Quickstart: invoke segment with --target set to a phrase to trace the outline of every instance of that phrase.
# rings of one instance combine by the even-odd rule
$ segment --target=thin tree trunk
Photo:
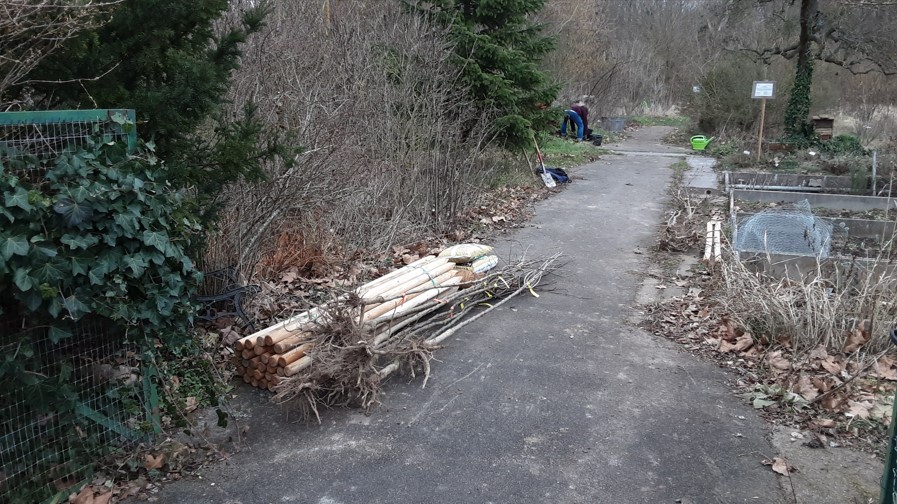
[[[808,125],[807,121],[810,111],[811,102],[810,97],[812,82],[813,62],[811,54],[812,44],[818,12],[818,0],[801,0],[800,17],[800,31],[798,49],[798,56],[794,83],[786,110],[785,119],[786,134],[794,141],[800,139],[807,141],[812,136],[812,132]]]

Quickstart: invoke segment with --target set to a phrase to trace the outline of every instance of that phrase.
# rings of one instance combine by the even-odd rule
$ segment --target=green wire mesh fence
[[[75,487],[90,480],[97,462],[127,451],[160,431],[156,373],[151,357],[143,352],[144,346],[108,320],[92,317],[68,322],[64,332],[71,336],[61,337],[33,315],[22,315],[15,305],[0,306],[0,502],[21,503],[62,502]],[[45,171],[63,153],[97,141],[124,142],[131,150],[137,145],[133,110],[85,110],[0,113],[0,170],[39,186]]]

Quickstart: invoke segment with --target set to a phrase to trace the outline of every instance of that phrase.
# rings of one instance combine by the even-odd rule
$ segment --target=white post
[[[872,169],[872,196],[877,196],[877,150],[873,150]]]

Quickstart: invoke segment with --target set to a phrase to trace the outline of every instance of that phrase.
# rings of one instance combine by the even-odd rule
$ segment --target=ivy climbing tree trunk
[[[800,19],[800,32],[795,80],[789,98],[785,113],[785,124],[786,136],[793,141],[804,142],[808,141],[812,135],[812,127],[808,120],[811,103],[811,93],[813,70],[813,58],[811,54],[813,37],[818,15],[818,0],[801,0]]]

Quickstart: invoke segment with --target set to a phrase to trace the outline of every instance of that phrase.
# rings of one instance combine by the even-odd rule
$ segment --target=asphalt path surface
[[[572,170],[577,179],[562,193],[538,204],[533,223],[496,244],[500,256],[565,254],[567,262],[552,294],[519,297],[465,328],[438,352],[428,385],[403,376],[390,381],[381,407],[368,416],[346,408],[324,411],[321,425],[299,423],[265,401],[261,393],[241,387],[238,391],[251,416],[243,421],[251,427],[247,447],[223,463],[204,469],[201,477],[164,485],[157,502],[200,504],[311,503],[615,503],[784,503],[775,475],[759,462],[772,452],[764,424],[750,407],[730,393],[725,372],[632,325],[634,299],[649,258],[633,252],[650,248],[662,216],[675,158],[655,153],[680,153],[659,142],[667,128],[643,128],[617,149],[627,151]]]

